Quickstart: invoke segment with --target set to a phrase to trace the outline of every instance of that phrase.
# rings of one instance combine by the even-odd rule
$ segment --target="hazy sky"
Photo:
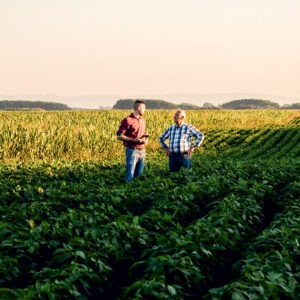
[[[195,93],[266,93],[300,98],[300,0],[294,0],[45,0],[0,0],[0,94],[36,94],[53,93],[61,95],[100,94],[132,94]]]

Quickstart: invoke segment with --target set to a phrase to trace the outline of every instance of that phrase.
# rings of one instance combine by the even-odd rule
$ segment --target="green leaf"
[[[242,294],[242,293],[236,291],[232,293],[232,300],[245,300],[246,299]]]
[[[176,290],[173,286],[169,285],[167,285],[167,288],[170,294],[173,296],[177,294]]]
[[[133,224],[135,225],[139,225],[139,217],[137,216],[136,215],[133,219]]]
[[[85,253],[82,251],[78,250],[75,252],[75,256],[76,256],[80,257],[85,260],[86,258]]]
[[[268,275],[269,280],[273,282],[275,281],[283,275],[280,273],[275,272],[271,271]]]

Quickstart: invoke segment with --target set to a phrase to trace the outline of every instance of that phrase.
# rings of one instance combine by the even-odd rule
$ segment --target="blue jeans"
[[[146,154],[145,149],[141,149],[129,148],[127,146],[126,151],[126,178],[125,176],[126,181],[132,180],[132,179],[141,175],[143,171],[145,163]]]
[[[169,155],[169,164],[170,172],[178,172],[182,166],[183,167],[190,168],[191,166],[191,157],[186,153],[172,153],[172,151]]]

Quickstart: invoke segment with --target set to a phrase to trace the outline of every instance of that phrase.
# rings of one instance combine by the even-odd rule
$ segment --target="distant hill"
[[[296,103],[291,105],[285,105],[281,107],[278,103],[269,100],[253,99],[243,99],[230,101],[225,103],[221,105],[215,106],[213,104],[206,102],[201,107],[192,104],[186,103],[177,104],[163,100],[147,99],[119,99],[112,108],[114,109],[129,110],[133,108],[133,103],[137,100],[141,100],[145,101],[147,109],[173,109],[196,110],[215,110],[226,109],[230,110],[245,109],[300,109],[300,104]]]
[[[182,109],[189,110],[187,109],[195,110],[200,109],[200,107],[195,105],[186,103],[176,104],[163,100],[143,99],[138,99],[145,101],[147,109]],[[138,100],[136,99],[119,99],[113,107],[113,109],[124,109],[129,110],[127,109],[132,109],[134,101]]]
[[[178,94],[180,93],[165,94],[160,94],[92,94],[69,96],[65,96],[50,94],[5,95],[1,94],[0,99],[11,100],[25,100],[46,101],[64,103],[73,108],[90,108],[97,109],[100,107],[111,107],[120,99],[162,99],[176,104],[185,103],[189,103],[198,106],[202,106],[206,103],[210,103],[215,106],[217,106],[229,101],[237,99],[256,99],[271,100],[276,102],[283,106],[283,105],[288,104],[299,103],[300,97],[291,97],[268,94],[250,93],[212,93],[208,94],[194,93],[186,93]]]
[[[295,104],[287,105],[287,104],[282,107],[285,109],[300,109],[300,103],[293,103]]]
[[[288,104],[292,104],[298,102],[299,102],[300,97],[290,97],[270,94],[252,93],[212,93],[208,94],[192,93],[186,93],[182,94],[174,94],[152,95],[143,98],[158,99],[162,99],[176,103],[186,102],[201,106],[206,102],[208,102],[216,106],[220,105],[226,102],[233,101],[237,99],[255,99],[270,100],[276,102],[280,105]]]
[[[173,110],[177,109],[192,110],[204,110],[226,109],[230,110],[239,109],[300,109],[300,103],[288,104],[281,106],[277,103],[269,100],[253,99],[243,99],[230,101],[220,105],[216,106],[206,101],[201,107],[190,103],[183,103],[177,104],[165,100],[145,99],[139,99],[145,101],[147,109],[158,109]],[[47,111],[60,110],[83,109],[81,108],[71,108],[65,104],[56,102],[44,101],[16,100],[0,100],[0,110],[43,110]],[[133,107],[133,103],[138,99],[120,99],[113,105],[112,109],[131,110]],[[110,107],[103,107],[99,106],[98,109],[110,109]]]
[[[240,100],[235,100],[225,103],[221,105],[222,109],[276,109],[280,108],[280,105],[278,103],[271,101],[267,100],[251,99],[244,99]]]
[[[72,109],[70,108],[66,105],[61,103],[52,102],[36,101],[28,101],[18,100],[14,101],[8,100],[0,100],[0,110],[35,110],[37,109],[49,111],[52,110],[68,110]]]

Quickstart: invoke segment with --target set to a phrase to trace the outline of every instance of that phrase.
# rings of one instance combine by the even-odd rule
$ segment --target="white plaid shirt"
[[[189,124],[182,124],[178,128],[175,123],[167,129],[159,138],[160,145],[164,148],[168,147],[171,152],[178,153],[182,153],[187,151],[191,146],[198,147],[202,143],[204,139],[204,135],[197,129],[193,126]],[[191,138],[194,137],[196,140],[192,146]],[[165,142],[166,139],[169,139],[169,147]]]

